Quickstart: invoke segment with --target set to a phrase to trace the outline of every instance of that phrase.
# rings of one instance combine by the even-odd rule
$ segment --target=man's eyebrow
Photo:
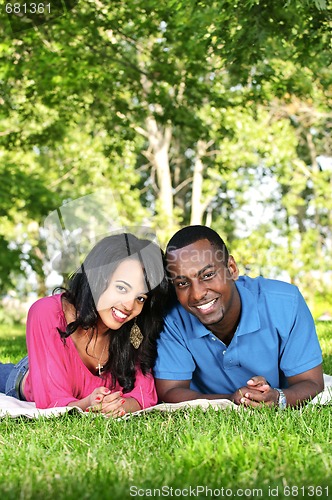
[[[200,276],[209,269],[215,269],[215,265],[213,264],[209,264],[197,272],[196,276],[198,277]],[[177,275],[176,277],[172,278],[173,281],[179,279],[188,279],[188,276],[182,275]]]
[[[202,275],[206,270],[207,272],[207,270],[212,268],[213,269],[215,268],[214,264],[209,264],[205,266],[205,267],[198,271],[197,276],[198,276]]]
[[[183,275],[179,275],[175,276],[173,279],[172,277],[172,281],[179,279],[187,279],[187,276]]]

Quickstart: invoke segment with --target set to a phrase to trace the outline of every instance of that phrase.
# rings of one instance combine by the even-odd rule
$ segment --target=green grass
[[[325,323],[318,323],[317,330],[321,346],[323,353],[323,367],[324,373],[328,373],[328,374],[332,375],[332,322],[327,322]]]
[[[0,422],[0,491],[5,499],[107,499],[183,497],[204,498],[237,496],[256,498],[329,498],[332,494],[332,460],[331,456],[332,434],[332,406],[304,407],[301,411],[287,409],[283,412],[266,408],[236,411],[229,410],[217,411],[210,409],[205,412],[199,408],[183,410],[170,414],[150,413],[124,421],[116,421],[90,415],[66,415],[56,418],[35,420],[3,418]],[[24,333],[22,329],[8,331],[2,327],[0,331],[0,360],[19,359],[25,352]],[[324,371],[332,374],[332,324],[317,325],[324,356]]]

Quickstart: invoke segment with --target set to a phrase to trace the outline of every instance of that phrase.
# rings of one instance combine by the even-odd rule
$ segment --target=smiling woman
[[[125,322],[140,314],[145,302],[148,298],[147,294],[148,290],[144,278],[142,265],[138,260],[132,259],[127,259],[119,264],[111,278],[107,288],[100,297],[98,301],[97,307],[100,317],[100,323],[103,323],[105,327],[115,330],[119,328]],[[102,325],[99,326],[102,330]]]
[[[156,356],[156,341],[162,326],[163,306],[168,287],[164,272],[163,255],[159,247],[150,240],[140,239],[131,234],[125,233],[104,238],[92,249],[80,267],[71,277],[67,288],[54,295],[40,299],[31,307],[28,315],[26,336],[29,355],[15,366],[10,364],[0,364],[0,391],[17,398],[35,402],[38,408],[48,408],[58,406],[77,406],[84,410],[96,411],[116,417],[130,411],[135,411],[154,405],[157,401],[154,382],[151,372]]]

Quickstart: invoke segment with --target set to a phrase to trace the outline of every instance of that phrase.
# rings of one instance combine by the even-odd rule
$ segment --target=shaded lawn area
[[[4,325],[0,325],[0,362],[18,362],[26,353],[25,330],[24,325],[16,325],[10,326]],[[317,322],[317,331],[323,353],[323,372],[332,375],[332,322],[328,321],[329,322]]]

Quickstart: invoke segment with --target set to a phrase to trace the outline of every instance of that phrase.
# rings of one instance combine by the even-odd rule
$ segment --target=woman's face
[[[134,259],[127,259],[120,263],[111,277],[108,287],[101,295],[97,304],[97,309],[102,322],[108,329],[117,330],[125,323],[131,320],[140,314],[147,298],[147,289],[143,273],[142,267],[139,261]]]

